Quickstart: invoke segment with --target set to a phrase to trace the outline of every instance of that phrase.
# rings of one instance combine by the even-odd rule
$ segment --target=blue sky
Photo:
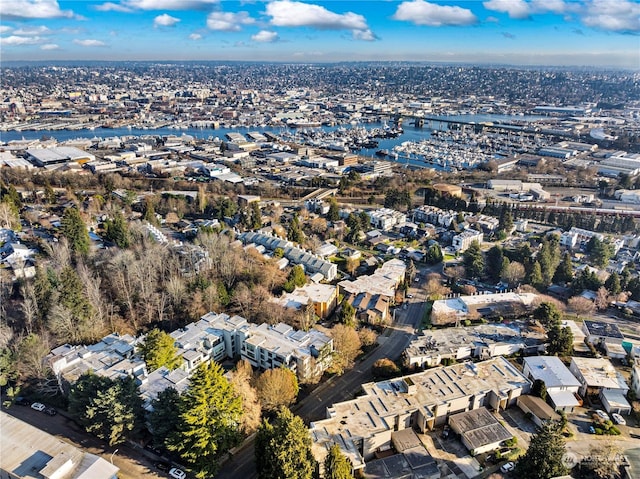
[[[307,62],[394,60],[532,65],[610,66],[640,69],[640,0],[538,0],[432,1],[420,0],[398,1],[309,1],[279,0],[266,1],[182,0],[112,0],[108,1],[2,0],[0,4],[0,57],[1,61],[20,60],[235,60]]]

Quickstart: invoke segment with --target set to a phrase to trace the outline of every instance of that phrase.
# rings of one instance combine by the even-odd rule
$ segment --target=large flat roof
[[[591,358],[573,357],[572,362],[580,372],[589,387],[596,387],[612,389],[619,389],[628,390],[629,388],[623,377],[614,367],[608,359],[604,358]]]
[[[118,467],[95,455],[86,453],[72,445],[63,441],[0,410],[0,470],[8,472],[18,478],[44,479],[46,473],[48,477],[56,477],[60,479],[113,479],[119,470]],[[65,466],[70,460],[72,465],[66,474],[64,473]]]
[[[623,339],[624,337],[616,324],[611,323],[607,323],[599,321],[595,321],[585,320],[583,324],[591,336],[593,335],[612,338],[619,339]]]
[[[489,360],[477,363],[466,362],[444,367],[435,368],[408,376],[363,385],[364,395],[350,401],[334,404],[328,411],[328,418],[311,424],[311,433],[314,440],[314,446],[327,451],[333,443],[338,443],[357,469],[364,461],[353,442],[363,438],[369,438],[381,432],[394,429],[396,416],[419,411],[427,418],[434,418],[433,410],[437,406],[446,404],[457,399],[494,392],[501,396],[506,396],[511,389],[526,388],[531,384],[515,367],[502,357],[497,357]],[[409,393],[407,385],[408,381],[415,386],[415,392]]]
[[[524,358],[524,363],[528,366],[534,380],[542,380],[547,388],[572,387],[579,387],[580,383],[577,379],[557,356],[533,356]]]

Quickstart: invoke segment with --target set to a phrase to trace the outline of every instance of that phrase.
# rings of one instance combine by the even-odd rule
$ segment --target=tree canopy
[[[566,451],[564,437],[562,436],[560,422],[546,422],[531,438],[529,447],[525,455],[519,459],[513,476],[525,479],[548,479],[566,474],[567,470],[562,461],[562,458]]]
[[[463,254],[463,262],[467,276],[471,278],[479,277],[482,273],[484,269],[484,260],[480,245],[477,241],[473,241],[467,250]]]
[[[299,389],[298,381],[294,372],[287,368],[282,367],[280,368],[274,368],[265,370],[258,378],[255,383],[256,392],[261,405],[262,409],[268,411],[274,411],[283,406],[289,406],[296,400]]]
[[[145,339],[139,346],[139,350],[146,364],[149,371],[153,371],[163,366],[167,367],[170,370],[176,369],[182,364],[183,360],[178,354],[178,349],[175,345],[174,339],[168,334],[158,329],[152,329],[147,335]]]
[[[90,240],[87,228],[77,208],[71,207],[66,209],[61,220],[61,229],[62,233],[67,239],[71,248],[73,251],[82,255],[88,255],[90,244]]]
[[[240,427],[242,415],[242,400],[224,375],[221,366],[212,361],[201,365],[191,377],[188,389],[182,394],[178,411],[179,416],[176,431],[166,442],[169,450],[177,453],[193,470],[197,479],[212,476],[218,471],[220,458],[240,441]]]
[[[71,388],[69,395],[69,414],[89,432],[106,441],[111,445],[119,444],[138,431],[141,426],[142,412],[142,403],[137,385],[132,377],[128,376],[113,380],[107,377],[87,373],[81,376]]]
[[[311,451],[311,438],[307,428],[301,418],[293,414],[283,406],[278,412],[272,422],[265,420],[257,431],[255,451],[258,474],[260,479],[313,479],[317,465]]]
[[[323,479],[353,479],[352,470],[352,464],[342,452],[340,448],[336,443],[330,449],[324,461],[324,470]]]

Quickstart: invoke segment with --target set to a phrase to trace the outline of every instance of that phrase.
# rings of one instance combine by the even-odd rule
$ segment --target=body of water
[[[172,135],[179,136],[183,134],[204,140],[223,139],[227,133],[235,133],[246,134],[250,132],[271,133],[279,135],[287,131],[292,133],[297,130],[280,127],[264,127],[212,128],[194,128],[176,129],[172,128],[144,129],[125,127],[119,128],[103,128],[72,130],[46,130],[0,131],[0,142],[8,142],[13,140],[50,138],[54,138],[60,142],[77,139],[102,139],[111,137],[134,136],[167,136]],[[379,145],[374,149],[363,149],[357,152],[360,155],[377,159],[375,152],[380,149],[391,151],[393,147],[407,141],[419,141],[429,138],[432,130],[429,126],[435,129],[446,130],[448,125],[447,121],[427,123],[421,128],[412,125],[410,121],[403,125],[403,133],[396,138],[378,139]],[[444,120],[470,123],[491,122],[514,122],[535,121],[545,117],[535,116],[484,115],[459,115],[438,117]],[[425,167],[424,163],[415,160],[399,159],[398,162],[416,167]],[[379,123],[366,123],[356,127],[364,127],[368,130],[376,128],[382,128],[386,125]],[[339,128],[352,128],[348,126],[323,126],[319,128],[327,132],[333,131]]]

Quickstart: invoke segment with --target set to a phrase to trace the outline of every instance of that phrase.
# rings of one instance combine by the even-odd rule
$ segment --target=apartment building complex
[[[478,363],[465,362],[446,367],[436,368],[408,376],[363,385],[364,394],[352,400],[336,404],[327,409],[327,418],[310,424],[310,430],[313,442],[312,449],[317,460],[322,461],[333,444],[337,444],[352,463],[355,470],[363,469],[368,461],[374,458],[376,451],[382,450],[390,445],[392,432],[410,428],[425,431],[446,422],[450,415],[484,407],[499,410],[515,404],[518,397],[529,392],[531,382],[503,357],[498,357]]]
[[[333,339],[318,330],[300,331],[282,323],[274,325],[248,323],[243,317],[209,312],[198,321],[170,333],[182,362],[178,369],[171,371],[164,367],[149,372],[143,359],[137,354],[136,347],[144,340],[144,336],[138,338],[128,335],[109,334],[96,344],[75,346],[65,344],[51,351],[47,358],[47,362],[58,379],[62,390],[75,382],[81,375],[90,371],[96,374],[114,379],[132,375],[138,382],[141,394],[147,407],[158,393],[170,386],[181,392],[188,386],[189,377],[200,364],[213,360],[220,362],[226,359],[245,359],[255,368],[263,370],[278,367],[286,367],[295,372],[301,381],[321,373],[329,366],[333,349]]]

